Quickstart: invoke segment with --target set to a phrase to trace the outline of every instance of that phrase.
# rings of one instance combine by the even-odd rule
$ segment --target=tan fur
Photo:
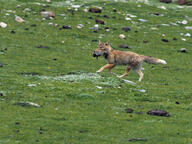
[[[106,70],[107,68],[112,75],[112,68],[116,66],[117,65],[126,65],[127,67],[126,72],[122,75],[118,77],[122,78],[128,75],[128,72],[132,69],[137,73],[140,75],[139,81],[141,81],[143,77],[143,74],[141,70],[143,61],[148,63],[153,64],[159,63],[162,64],[166,64],[166,61],[148,56],[140,55],[136,53],[128,51],[123,51],[115,50],[110,46],[109,42],[105,43],[101,42],[99,42],[98,47],[93,53],[93,56],[97,57],[100,56],[104,56],[107,62],[107,64],[99,69],[97,72],[102,72],[105,68]]]

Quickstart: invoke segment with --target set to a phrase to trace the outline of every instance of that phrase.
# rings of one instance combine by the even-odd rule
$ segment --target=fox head
[[[110,47],[110,42],[109,41],[105,43],[99,41],[99,42],[97,49],[93,52],[93,57],[105,56],[104,57],[106,58],[108,55],[112,50],[111,45]]]

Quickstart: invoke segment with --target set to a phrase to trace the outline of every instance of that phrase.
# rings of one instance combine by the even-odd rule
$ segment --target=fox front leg
[[[102,72],[104,69],[108,68],[110,73],[111,73],[111,69],[116,65],[113,64],[106,64],[106,65],[100,68],[97,72],[98,73]]]

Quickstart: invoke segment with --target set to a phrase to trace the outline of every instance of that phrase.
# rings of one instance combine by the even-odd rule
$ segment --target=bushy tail
[[[142,57],[144,62],[151,64],[167,64],[165,60],[160,59],[151,57],[152,56],[145,56],[141,55],[141,57]]]

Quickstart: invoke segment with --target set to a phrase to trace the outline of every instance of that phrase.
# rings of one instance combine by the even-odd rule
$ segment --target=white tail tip
[[[159,58],[158,63],[164,64],[168,64],[167,63],[165,60],[160,59]]]

